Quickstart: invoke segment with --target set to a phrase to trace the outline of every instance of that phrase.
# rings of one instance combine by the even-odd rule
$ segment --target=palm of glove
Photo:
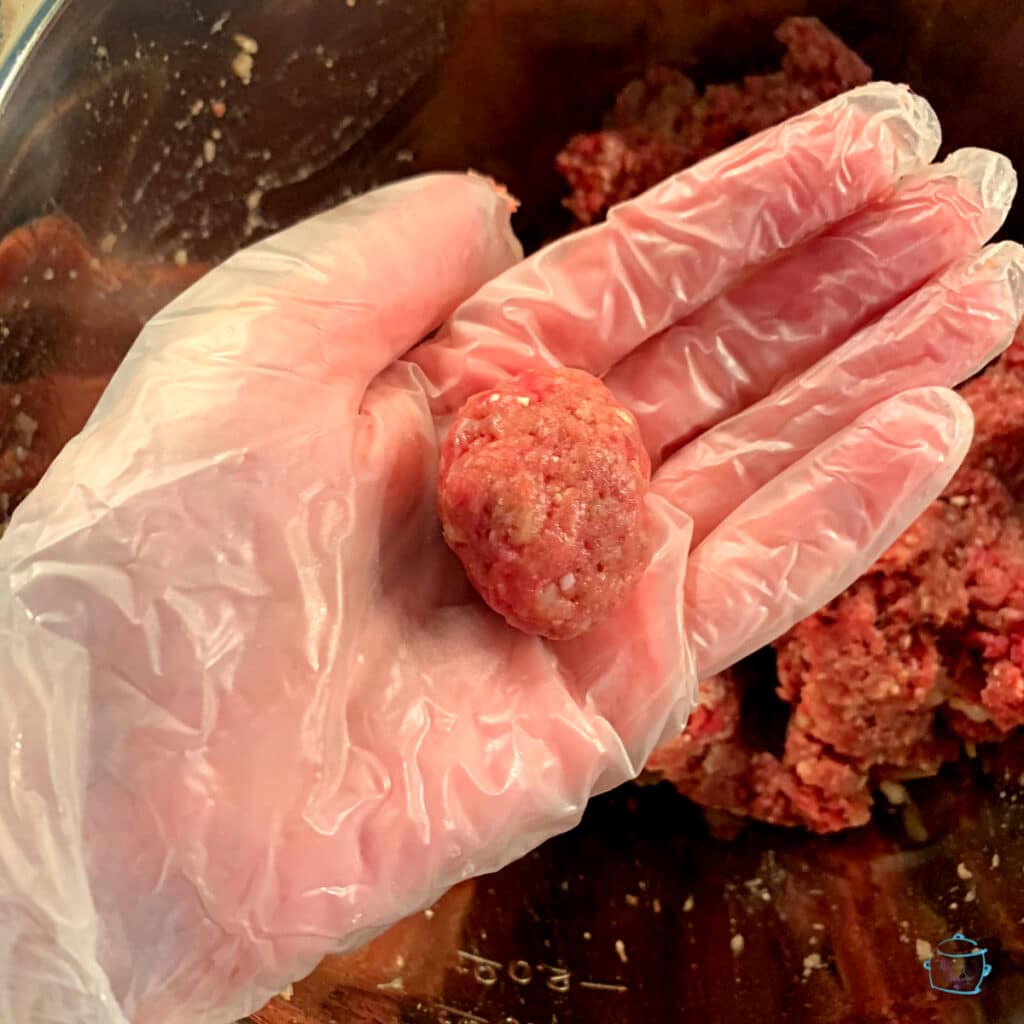
[[[687,172],[616,212],[608,222],[518,264],[504,200],[479,178],[431,177],[379,191],[244,252],[195,286],[147,327],[88,424],[21,509],[2,547],[11,587],[2,609],[9,671],[26,682],[0,712],[0,725],[29,739],[21,776],[41,800],[0,796],[0,820],[17,839],[0,843],[0,900],[12,908],[13,955],[0,964],[0,1018],[35,1021],[27,1006],[52,1007],[53,963],[65,965],[64,1016],[86,1022],[129,1020],[218,1022],[247,1012],[338,944],[353,947],[462,877],[496,868],[577,820],[589,795],[636,775],[653,746],[683,724],[700,679],[770,639],[846,585],[946,482],[969,443],[970,415],[948,388],[1007,345],[1020,310],[1019,254],[1006,246],[960,261],[997,227],[1013,190],[1013,173],[994,155],[969,150],[926,172],[939,138],[925,105],[884,85],[854,93]],[[656,559],[619,615],[581,640],[554,644],[513,632],[475,598],[437,528],[433,484],[439,440],[467,395],[537,363],[565,363],[599,373],[639,419],[656,468],[651,501],[658,527]]]

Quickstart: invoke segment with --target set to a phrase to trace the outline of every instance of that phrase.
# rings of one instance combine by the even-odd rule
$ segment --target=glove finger
[[[439,325],[463,299],[521,257],[521,249],[510,228],[510,199],[484,178],[470,175],[436,174],[409,179],[366,194],[244,249],[206,276],[152,321],[128,359],[174,347],[185,361],[200,357],[322,379],[333,376],[365,387],[373,377]],[[188,331],[177,321],[189,317]]]
[[[669,459],[655,475],[653,487],[694,519],[694,544],[699,544],[728,515],[772,479],[877,403],[912,388],[926,386],[952,387],[974,374],[1008,345],[1024,311],[1024,249],[1014,243],[1001,243],[958,263],[818,363],[812,369],[748,409],[698,438]]]
[[[764,397],[781,382],[803,371],[954,261],[987,240],[1002,225],[1016,190],[1016,174],[1005,156],[982,150],[961,150],[945,161],[903,181],[894,194],[876,201],[715,299],[682,324],[668,329],[617,364],[605,380],[621,402],[635,413],[655,466],[692,438]]]
[[[882,83],[852,91],[691,167],[611,212],[606,223],[575,234],[551,246],[489,283],[458,311],[435,342],[417,351],[415,358],[436,389],[435,408],[441,415],[499,378],[543,363],[561,363],[601,374],[645,340],[689,314],[754,267],[827,227],[890,188],[899,177],[927,165],[939,146],[939,125],[928,103],[903,88]]]
[[[798,621],[828,602],[862,574],[944,488],[966,454],[974,431],[970,408],[955,392],[930,387],[901,394],[878,405],[772,481],[730,515],[691,555],[686,587],[688,624],[700,679],[709,677],[778,637]]]

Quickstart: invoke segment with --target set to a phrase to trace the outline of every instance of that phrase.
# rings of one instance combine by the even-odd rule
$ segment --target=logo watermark
[[[928,972],[930,987],[937,991],[960,995],[973,995],[980,992],[984,980],[992,971],[992,966],[987,960],[987,949],[980,947],[978,943],[958,932],[939,943],[933,956],[923,962],[922,967]]]

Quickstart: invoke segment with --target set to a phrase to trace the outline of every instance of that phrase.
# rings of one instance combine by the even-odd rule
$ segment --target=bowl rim
[[[15,32],[11,39],[7,43],[5,51],[0,59],[0,113],[5,108],[10,91],[27,56],[36,42],[62,7],[66,6],[68,0],[41,0],[37,7]]]

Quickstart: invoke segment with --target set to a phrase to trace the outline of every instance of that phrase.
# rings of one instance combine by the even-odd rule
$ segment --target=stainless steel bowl
[[[570,133],[594,126],[618,88],[653,60],[673,63],[711,81],[771,66],[777,55],[770,31],[785,14],[815,13],[867,58],[880,77],[908,81],[939,108],[950,148],[967,144],[998,148],[1024,164],[1024,7],[988,0],[248,0],[49,0],[9,43],[0,71],[0,234],[48,212],[70,217],[98,257],[144,265],[214,264],[239,246],[372,185],[417,171],[471,167],[502,179],[523,201],[516,228],[531,248],[568,226],[552,158]],[[1024,801],[1019,800],[1024,744],[1013,744],[913,789],[920,820],[910,836],[895,810],[857,833],[826,839],[752,825],[729,837],[666,787],[619,791],[594,803],[581,827],[496,876],[456,889],[429,915],[405,923],[353,958],[330,958],[293,993],[253,1017],[265,1024],[338,1021],[469,1021],[481,1024],[708,1021],[1018,1022],[1024,1002]],[[47,372],[96,373],[88,352],[115,329],[104,319],[108,296],[81,284],[60,292],[62,307],[30,361]],[[967,998],[933,991],[920,964],[943,939],[958,932],[979,936],[993,969],[983,989]],[[149,283],[134,292],[116,329],[121,347],[164,292]],[[34,336],[0,340],[0,385],[18,380]],[[0,320],[39,294],[35,282],[16,279],[0,288]],[[1024,238],[1020,203],[1005,232]],[[59,332],[78,332],[71,348],[53,343]]]

